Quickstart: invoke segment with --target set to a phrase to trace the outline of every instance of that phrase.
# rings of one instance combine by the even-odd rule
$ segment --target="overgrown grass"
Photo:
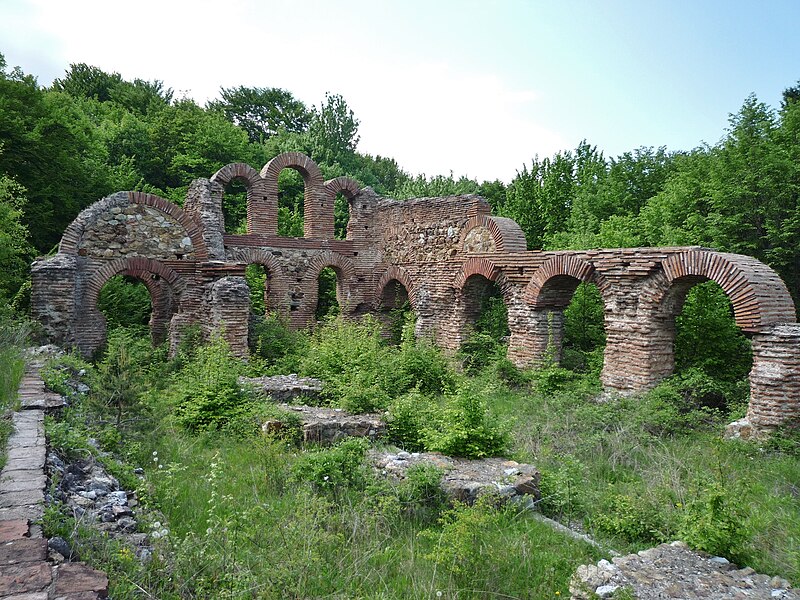
[[[271,410],[269,401],[239,387],[235,375],[292,363],[327,380],[330,404],[387,411],[390,435],[409,450],[434,449],[474,456],[504,452],[537,466],[542,472],[540,508],[545,514],[596,536],[605,546],[626,552],[679,538],[762,571],[800,582],[799,435],[791,428],[765,446],[722,440],[721,433],[736,407],[704,400],[709,382],[699,375],[675,377],[644,396],[597,399],[600,388],[596,375],[555,368],[522,373],[497,356],[473,378],[458,374],[438,351],[406,334],[398,348],[382,343],[378,323],[335,320],[301,343],[290,342],[263,362],[241,363],[232,358],[219,340],[170,362],[132,357],[143,392],[122,407],[123,436],[105,434],[121,406],[89,399],[90,411],[69,411],[63,424],[50,423],[51,439],[86,452],[77,437],[114,438],[104,445],[132,466],[144,466],[146,479],[139,485],[145,513],[142,529],[170,532],[157,538],[158,556],[149,566],[130,559],[124,548],[105,545],[91,533],[82,534],[85,557],[111,570],[114,598],[138,598],[141,589],[158,598],[385,597],[483,598],[493,594],[539,598],[566,596],[569,577],[577,565],[599,560],[599,551],[554,531],[524,513],[488,504],[448,507],[436,491],[437,472],[420,471],[398,486],[379,478],[363,463],[364,444],[353,441],[331,449],[300,448],[291,434],[279,439],[258,434],[258,423]],[[110,350],[89,376],[96,391],[108,388],[103,379],[126,375],[107,367],[119,364]],[[49,516],[55,526],[69,528],[64,516]],[[274,321],[269,336],[286,340]]]
[[[24,323],[3,319],[0,314],[0,410],[5,418],[0,418],[0,468],[4,467],[6,460],[6,444],[13,427],[10,419],[6,418],[8,411],[12,411],[16,408],[18,388],[24,373],[25,363],[22,351],[30,328]]]

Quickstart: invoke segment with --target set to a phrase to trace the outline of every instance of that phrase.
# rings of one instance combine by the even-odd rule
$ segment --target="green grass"
[[[0,413],[7,415],[17,408],[17,396],[18,388],[24,373],[25,362],[22,353],[22,349],[28,329],[23,326],[4,323],[0,322]],[[9,418],[0,418],[0,469],[6,464],[6,443],[13,430],[13,426]]]
[[[337,462],[344,455],[322,454],[309,469],[306,450],[289,442],[250,435],[259,400],[243,396],[256,409],[237,411],[208,402],[201,411],[227,411],[217,430],[197,431],[182,425],[180,408],[198,388],[197,364],[208,352],[202,351],[165,367],[140,352],[133,356],[149,390],[128,408],[122,431],[109,436],[108,425],[95,425],[105,404],[87,401],[85,407],[65,412],[66,423],[50,424],[51,438],[81,450],[76,434],[93,435],[129,465],[145,467],[145,479],[138,484],[144,510],[141,525],[143,532],[169,528],[169,535],[155,540],[158,551],[154,562],[141,566],[126,549],[83,531],[79,545],[84,558],[109,571],[114,598],[136,598],[146,594],[160,598],[267,598],[290,597],[377,598],[467,598],[565,598],[569,579],[577,566],[609,557],[514,509],[487,506],[444,508],[417,489],[395,487],[370,474],[356,476],[351,462]],[[722,430],[733,415],[703,407],[678,379],[640,397],[595,400],[600,387],[596,376],[554,369],[520,374],[503,362],[501,368],[490,366],[469,385],[512,431],[510,452],[515,459],[535,464],[542,473],[542,513],[593,535],[603,546],[626,553],[682,537],[763,572],[800,582],[800,451],[796,432],[763,446],[722,440]],[[440,374],[439,359],[408,346],[361,354],[362,379],[384,385],[381,378],[400,356],[420,374]],[[336,336],[318,340],[328,354],[353,350],[353,336],[337,329]],[[226,360],[205,363],[204,378],[219,383]],[[49,513],[46,529],[74,531],[69,518]],[[427,411],[448,406],[433,393]],[[451,372],[452,385],[461,390],[465,377]],[[405,402],[423,401],[419,391],[400,397]],[[347,464],[347,476],[323,476]],[[389,396],[392,386],[375,388]],[[99,366],[92,377],[103,376]]]

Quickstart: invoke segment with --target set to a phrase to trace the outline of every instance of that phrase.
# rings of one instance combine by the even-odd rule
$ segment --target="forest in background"
[[[64,229],[82,209],[115,190],[143,190],[181,204],[189,183],[235,161],[259,167],[281,152],[298,150],[311,156],[320,166],[326,179],[346,174],[383,195],[399,198],[477,193],[489,200],[495,214],[516,219],[526,234],[529,249],[574,249],[695,244],[753,256],[773,267],[786,282],[797,304],[800,294],[800,85],[785,89],[781,106],[775,110],[751,95],[731,118],[718,143],[681,151],[642,147],[611,158],[585,140],[574,148],[521,165],[511,183],[406,173],[393,158],[363,154],[357,151],[359,121],[342,96],[328,93],[318,106],[308,107],[285,89],[241,87],[220,89],[220,97],[203,107],[187,96],[178,98],[162,81],[129,80],[85,64],[75,64],[49,87],[39,86],[35,76],[8,66],[0,54],[0,298],[24,309],[30,260],[54,250]],[[292,170],[281,173],[280,234],[302,235],[302,179]],[[225,197],[226,228],[241,232],[245,214],[245,195],[234,186]],[[347,219],[346,201],[337,204],[337,232],[341,235]]]
[[[171,358],[165,345],[153,349],[143,329],[150,312],[147,290],[108,282],[103,290],[121,302],[102,307],[109,324],[108,346],[90,364],[71,354],[49,361],[42,374],[49,388],[70,397],[71,406],[46,422],[48,445],[63,461],[92,460],[103,464],[140,502],[138,532],[148,533],[153,556],[140,560],[131,547],[91,528],[65,504],[48,505],[42,525],[46,537],[62,536],[81,559],[108,573],[114,598],[429,597],[461,598],[508,597],[565,597],[575,567],[609,557],[608,547],[626,553],[675,539],[764,572],[800,582],[800,514],[798,502],[800,439],[796,422],[761,444],[721,439],[723,427],[746,411],[751,353],[722,290],[712,282],[693,287],[676,322],[676,374],[643,396],[598,399],[604,340],[603,307],[597,287],[581,285],[566,312],[563,364],[520,372],[505,358],[506,314],[501,298],[490,297],[468,342],[454,358],[413,337],[413,317],[398,309],[396,339],[387,340],[379,322],[325,318],[313,331],[291,331],[263,306],[263,281],[248,272],[255,323],[248,361],[237,361],[219,338],[203,345],[195,330]],[[699,244],[758,257],[779,271],[797,300],[800,85],[786,90],[778,110],[748,97],[718,144],[677,152],[643,147],[611,159],[587,142],[547,158],[534,157],[510,183],[405,173],[393,159],[358,153],[358,120],[340,95],[327,95],[318,106],[307,107],[286,90],[241,87],[221,90],[220,99],[202,107],[155,81],[129,81],[87,65],[74,65],[48,88],[5,64],[0,67],[0,407],[12,406],[24,363],[21,351],[30,325],[24,321],[29,291],[29,261],[54,250],[63,230],[81,209],[114,190],[141,189],[181,203],[189,182],[239,160],[257,167],[282,151],[303,151],[319,163],[326,178],[345,174],[394,198],[477,193],[488,199],[495,213],[520,222],[531,249]],[[238,381],[238,377],[291,372],[324,380],[325,404],[357,412],[374,409],[387,417],[387,442],[407,450],[436,450],[455,456],[505,455],[537,466],[541,473],[540,513],[591,534],[606,550],[573,541],[511,506],[448,504],[440,494],[438,469],[422,469],[399,484],[380,479],[365,461],[366,444],[350,439],[328,449],[298,443],[296,418]],[[289,168],[281,173],[279,232],[302,236],[302,180]],[[229,231],[242,231],[245,209],[244,190],[230,186],[223,207]],[[260,424],[275,417],[287,421],[286,436],[262,435]],[[336,204],[337,236],[344,234],[346,202]],[[0,447],[11,422],[0,418]],[[82,377],[89,392],[76,392]]]

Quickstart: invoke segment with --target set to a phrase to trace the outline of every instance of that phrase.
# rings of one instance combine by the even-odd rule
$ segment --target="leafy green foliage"
[[[648,544],[655,544],[667,541],[671,533],[664,520],[663,512],[659,507],[652,504],[646,499],[625,494],[613,494],[606,499],[606,503],[601,512],[593,518],[592,524],[597,530],[613,536],[620,537],[630,542],[638,542]]]
[[[368,473],[364,460],[368,443],[364,438],[351,438],[342,441],[330,448],[307,452],[294,466],[294,476],[299,480],[308,482],[318,491],[331,493],[344,487],[357,488],[363,488],[368,478]]]
[[[209,102],[209,109],[222,111],[227,119],[246,131],[251,142],[259,143],[275,135],[281,130],[300,133],[307,129],[310,119],[310,115],[305,105],[294,97],[289,91],[278,88],[254,88],[243,86],[232,88],[221,88],[220,92],[221,100]]]
[[[91,372],[90,382],[91,398],[101,405],[111,407],[116,411],[116,428],[121,426],[123,411],[130,411],[138,403],[139,395],[143,390],[142,375],[149,355],[150,343],[148,338],[142,339],[136,332],[123,329],[116,329],[109,334],[103,358]]]
[[[752,366],[752,355],[749,341],[735,324],[731,303],[717,283],[707,282],[693,287],[688,294],[681,313],[676,319],[675,362],[677,372],[695,368],[718,380],[725,382],[734,382],[746,377]]]
[[[219,428],[245,408],[248,398],[237,382],[241,368],[238,362],[231,354],[226,342],[218,336],[207,346],[200,347],[192,360],[183,367],[173,393],[176,410],[176,421],[190,431],[205,431]]]
[[[329,316],[336,316],[339,312],[339,305],[337,295],[338,280],[336,271],[331,267],[326,267],[320,271],[318,279],[318,289],[317,304],[315,312],[315,317],[318,321]]]
[[[427,449],[441,452],[446,455],[470,458],[478,458],[500,455],[508,449],[510,438],[508,429],[489,408],[482,390],[475,385],[462,384],[455,392],[446,396],[445,406],[440,413],[433,415],[433,421],[429,427],[425,429],[425,445]]]
[[[750,536],[746,523],[746,507],[737,493],[724,485],[723,480],[720,476],[700,487],[686,507],[680,529],[679,534],[692,548],[737,561],[743,557],[745,545]]]
[[[131,277],[119,275],[110,278],[100,291],[98,302],[98,308],[105,314],[107,327],[111,329],[121,327],[126,328],[137,327],[145,332],[151,316],[152,306],[149,292],[141,280]]]

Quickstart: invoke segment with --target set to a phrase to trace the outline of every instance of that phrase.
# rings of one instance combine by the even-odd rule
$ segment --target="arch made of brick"
[[[395,266],[390,266],[382,276],[378,282],[376,295],[377,303],[380,304],[383,295],[386,287],[391,281],[396,281],[404,287],[408,295],[408,300],[414,310],[417,310],[417,291],[407,271],[401,267]]]
[[[686,294],[693,285],[708,280],[715,281],[723,290],[731,301],[737,326],[747,333],[757,333],[777,324],[796,323],[796,315],[793,301],[783,281],[770,267],[752,257],[706,250],[693,250],[672,255],[661,264],[666,284],[655,292],[653,299],[659,308],[669,299],[676,299],[675,309],[679,311]]]
[[[352,283],[356,275],[356,269],[354,264],[350,259],[332,251],[323,251],[312,258],[309,264],[306,277],[308,302],[312,315],[316,308],[318,299],[318,279],[322,270],[327,267],[333,268],[337,276],[337,297],[342,313],[347,313],[354,309],[356,304],[350,297],[352,288]]]
[[[151,334],[156,342],[158,337],[166,337],[169,325],[168,317],[178,310],[181,295],[186,286],[185,281],[174,271],[158,261],[142,257],[128,257],[105,263],[92,274],[86,286],[81,311],[78,315],[76,325],[76,344],[84,355],[89,355],[102,346],[106,337],[106,320],[97,305],[100,291],[107,281],[115,275],[129,275],[141,280],[150,292],[152,309],[151,318]],[[158,278],[158,283],[152,280],[154,276]]]
[[[288,283],[282,273],[281,266],[278,260],[272,253],[260,248],[239,248],[232,254],[231,259],[235,262],[247,266],[251,264],[258,264],[266,268],[268,284],[265,301],[267,310],[276,310],[280,312],[286,312],[286,298],[288,287]]]
[[[527,243],[524,232],[516,222],[508,218],[489,215],[478,215],[470,218],[463,227],[459,242],[459,248],[463,250],[468,233],[476,228],[482,227],[487,229],[490,233],[494,242],[496,252],[525,252],[527,248]]]
[[[344,175],[339,177],[325,181],[323,185],[327,203],[333,208],[335,208],[335,201],[338,193],[342,193],[348,201],[348,213],[352,216],[352,202],[361,189],[359,184],[354,180]],[[348,219],[348,225],[346,239],[351,239],[349,221]],[[334,227],[332,238],[335,234],[335,222]]]
[[[90,310],[96,309],[100,291],[107,281],[115,275],[129,273],[138,273],[137,277],[144,278],[147,274],[157,276],[168,284],[178,299],[186,287],[186,281],[175,271],[158,261],[144,257],[128,257],[114,260],[105,264],[93,273],[87,284],[85,295],[86,307]]]
[[[605,302],[605,294],[608,288],[608,282],[595,269],[593,265],[584,259],[570,254],[559,254],[549,259],[539,267],[523,291],[523,299],[531,305],[534,310],[540,310],[548,308],[563,309],[568,306],[579,284],[583,282],[596,284]]]
[[[208,256],[208,251],[198,223],[179,206],[160,197],[152,194],[136,191],[115,194],[96,202],[82,211],[64,232],[59,247],[59,252],[70,254],[78,254],[80,244],[86,227],[95,221],[98,215],[127,201],[132,204],[138,204],[156,209],[171,217],[184,227],[186,234],[192,242],[195,260],[206,260]]]
[[[288,152],[279,155],[268,162],[261,170],[260,174],[264,182],[264,194],[270,207],[275,206],[275,221],[268,226],[269,231],[254,231],[254,233],[262,233],[277,234],[278,178],[281,171],[286,168],[291,168],[299,172],[304,182],[304,237],[329,239],[333,239],[333,205],[329,200],[324,188],[323,177],[318,165],[309,157],[299,152]],[[265,226],[258,216],[257,226],[260,230]]]
[[[269,200],[264,181],[258,171],[245,163],[231,163],[218,170],[209,180],[213,183],[218,183],[223,189],[222,194],[224,195],[224,187],[234,181],[239,181],[243,183],[246,189],[247,215],[247,233],[269,233],[265,231],[257,231],[259,218],[267,222],[277,223],[277,200],[273,207]],[[218,209],[222,215],[222,206],[223,196],[220,196]]]

